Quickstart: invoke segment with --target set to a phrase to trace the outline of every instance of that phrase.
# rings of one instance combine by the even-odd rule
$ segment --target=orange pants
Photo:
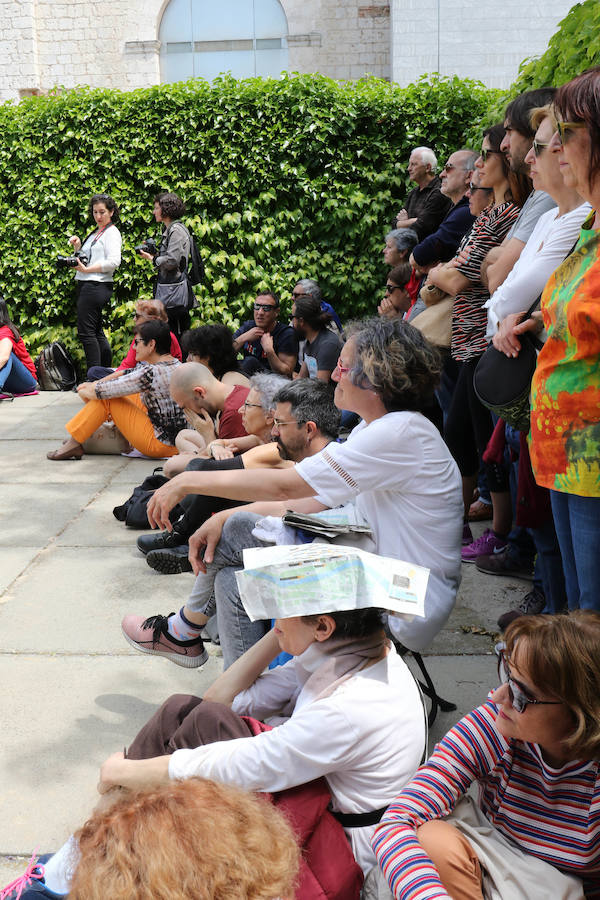
[[[149,457],[161,458],[175,455],[178,451],[176,447],[162,443],[155,436],[153,427],[138,393],[126,396],[108,399],[94,399],[86,402],[84,406],[65,426],[70,435],[81,444],[92,435],[97,428],[106,420],[112,419],[119,430],[135,449]]]
[[[432,820],[417,828],[417,839],[438,870],[442,882],[446,891],[453,900],[483,900],[481,868],[476,854],[467,838],[452,823],[438,819]]]

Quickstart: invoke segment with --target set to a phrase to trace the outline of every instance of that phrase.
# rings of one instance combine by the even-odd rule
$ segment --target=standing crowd
[[[600,315],[600,67],[560,87],[530,91],[509,102],[502,122],[484,130],[480,149],[456,149],[440,169],[431,148],[414,148],[407,168],[414,185],[385,239],[386,289],[372,318],[342,324],[315,280],[304,279],[292,287],[291,322],[282,322],[279,296],[269,290],[256,295],[251,317],[234,333],[218,323],[189,329],[188,232],[177,195],[159,195],[153,213],[165,228],[160,246],[139,251],[157,270],[155,299],[137,303],[132,348],[114,372],[100,321],[120,256],[116,203],[105,194],[91,198],[96,229],[87,239],[70,238],[78,259],[78,327],[88,362],[88,380],[77,387],[84,406],[66,425],[67,439],[47,457],[54,461],[81,460],[87,439],[109,419],[140,454],[164,461],[163,484],[148,498],[147,517],[155,532],[137,538],[148,565],[162,573],[190,572],[190,593],[149,618],[130,612],[121,623],[124,639],[138,651],[190,669],[206,663],[208,640],[221,645],[225,670],[202,696],[178,695],[168,698],[126,748],[106,759],[99,776],[100,807],[52,857],[33,859],[24,876],[0,893],[0,900],[34,897],[203,898],[382,900],[515,900],[600,898],[600,576],[595,555],[600,536]],[[530,591],[498,620],[502,636],[487,698],[453,727],[429,756],[422,696],[401,654],[425,650],[453,612],[463,563],[491,576],[506,574],[531,582]],[[362,530],[334,541],[428,569],[423,616],[399,613],[392,586],[386,609],[369,608],[360,589],[343,596],[327,590],[325,569],[310,568],[318,600],[279,594],[273,619],[255,619],[243,588],[244,552],[284,545],[298,554],[315,535],[289,522],[289,513],[357,524]],[[16,327],[0,308],[0,377],[26,379],[28,368]],[[488,519],[491,525],[475,540],[469,522]],[[155,830],[177,837],[161,853]],[[514,379],[522,393],[506,399]]]

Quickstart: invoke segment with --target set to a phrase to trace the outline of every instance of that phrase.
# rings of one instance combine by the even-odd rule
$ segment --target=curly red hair
[[[273,900],[277,898],[293,898],[299,863],[299,851],[292,829],[283,816],[266,800],[235,787],[195,778],[144,791],[123,793],[109,808],[94,814],[76,834],[81,853],[69,894],[71,900],[192,900]]]

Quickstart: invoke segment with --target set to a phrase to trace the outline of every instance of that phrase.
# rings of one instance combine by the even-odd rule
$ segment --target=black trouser
[[[213,513],[244,504],[237,500],[228,500],[223,498],[201,495],[189,494],[179,504],[186,510],[184,516],[177,521],[176,528],[177,532],[189,538]],[[240,469],[244,468],[241,456],[235,457],[223,460],[205,459],[192,460],[185,469],[189,471],[219,471]]]
[[[102,328],[102,310],[109,302],[112,294],[113,282],[77,281],[77,332],[84,349],[87,369],[96,366],[110,367],[112,360],[112,351]]]
[[[458,375],[445,427],[445,440],[458,466],[462,476],[468,477],[477,475],[482,457],[494,428],[491,412],[480,402],[474,390],[473,376],[479,358],[458,362]],[[509,490],[507,467],[501,464],[485,464],[489,490],[493,492],[503,492]]]
[[[175,307],[166,309],[170,331],[176,336],[178,340],[181,338],[182,334],[190,328],[191,321],[189,311],[183,307]]]

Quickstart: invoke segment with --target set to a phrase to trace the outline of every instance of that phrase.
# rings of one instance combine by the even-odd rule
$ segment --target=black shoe
[[[509,611],[500,616],[497,623],[499,628],[503,631],[515,619],[524,615],[537,615],[541,613],[545,607],[546,601],[544,593],[534,586],[533,589],[525,595],[517,608]]]
[[[189,549],[187,544],[170,549],[151,550],[147,555],[146,559],[149,566],[155,570],[163,574],[178,574],[186,572],[192,572],[193,570],[188,558]]]
[[[150,551],[170,549],[188,544],[188,537],[175,530],[171,531],[164,531],[157,534],[155,533],[141,535],[136,541],[138,549],[144,554],[148,554]]]

